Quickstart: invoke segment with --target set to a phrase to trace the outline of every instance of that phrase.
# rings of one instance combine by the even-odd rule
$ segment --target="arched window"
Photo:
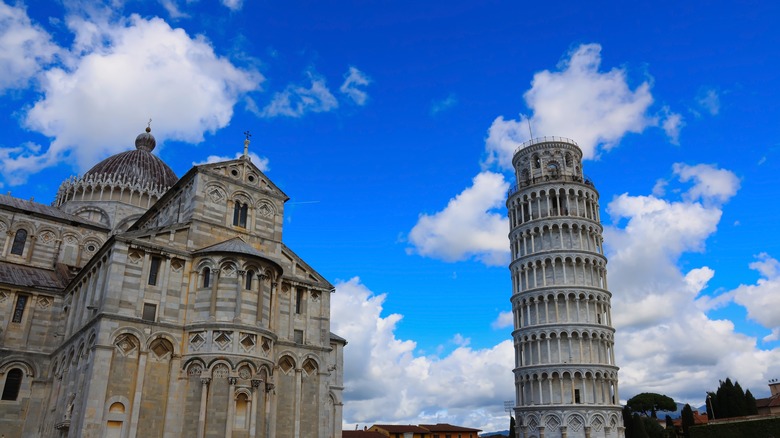
[[[244,429],[248,429],[249,420],[248,416],[249,406],[250,402],[246,394],[242,393],[236,397],[235,401],[234,424],[234,428],[242,430]]]
[[[532,160],[534,168],[538,168],[537,169],[541,167],[541,161],[538,155],[536,154],[534,154],[532,158]]]
[[[559,171],[558,164],[554,162],[550,162],[547,166],[547,170],[550,177],[555,178],[559,177]]]
[[[15,368],[10,370],[7,374],[5,383],[2,394],[1,400],[10,400],[12,401],[17,400],[21,386],[23,377],[23,373],[21,369]]]
[[[11,254],[22,256],[27,237],[27,231],[23,229],[19,229],[16,233],[13,242],[11,250]]]
[[[241,227],[246,228],[248,208],[248,205],[243,203],[239,201],[235,201],[234,208],[233,225]]]
[[[210,287],[211,279],[210,280],[210,275],[211,269],[207,267],[203,269],[203,287],[206,288]]]
[[[570,153],[566,153],[565,156],[565,163],[566,167],[572,167],[573,163],[572,159],[572,155]]]
[[[254,271],[250,269],[246,273],[245,289],[250,290],[252,290]]]

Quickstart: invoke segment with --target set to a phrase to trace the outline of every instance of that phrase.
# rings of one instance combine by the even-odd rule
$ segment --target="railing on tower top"
[[[508,190],[507,197],[512,195],[521,189],[536,183],[562,181],[569,181],[581,183],[594,187],[592,180],[586,175],[582,177],[570,175],[558,175],[556,176],[547,175],[540,177],[530,178],[527,180],[519,182],[513,187]]]
[[[523,143],[517,148],[515,150],[513,155],[522,149],[530,146],[535,144],[549,142],[560,142],[572,144],[578,147],[578,144],[573,140],[569,138],[557,136],[545,136],[541,137],[537,137],[529,140]]]

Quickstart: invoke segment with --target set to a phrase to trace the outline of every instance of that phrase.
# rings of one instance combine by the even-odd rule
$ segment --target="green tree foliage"
[[[757,409],[755,403],[755,399],[748,389],[745,393],[737,381],[733,383],[729,377],[724,381],[720,381],[720,384],[716,392],[708,392],[708,402],[707,411],[709,418],[713,419],[730,418],[757,414]]]
[[[758,413],[756,402],[756,400],[748,388],[745,393],[745,401],[746,399],[747,409],[748,415],[757,415]]]
[[[694,418],[693,411],[689,404],[686,404],[683,408],[681,414],[681,420],[683,432],[683,436],[686,438],[690,438],[690,429],[694,424]]]
[[[641,413],[652,418],[657,418],[657,411],[675,411],[677,408],[675,401],[671,398],[665,395],[654,393],[642,393],[633,397],[627,401],[627,406],[635,413]]]
[[[649,438],[665,438],[665,432],[663,427],[659,424],[657,419],[649,417],[641,417],[643,424],[644,429],[646,433]]]
[[[632,419],[633,433],[632,438],[650,438],[645,428],[645,424],[642,417],[638,413],[634,413]]]
[[[516,434],[515,429],[516,425],[514,417],[510,416],[509,434],[509,438],[516,438]]]
[[[625,428],[625,438],[634,438],[634,430],[632,418],[632,414],[631,410],[628,406],[624,406],[622,410],[623,423]]]

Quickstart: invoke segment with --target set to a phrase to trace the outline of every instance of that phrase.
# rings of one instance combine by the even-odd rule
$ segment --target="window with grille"
[[[11,254],[22,256],[27,237],[27,231],[23,229],[19,229],[16,233],[13,242],[11,250]]]
[[[26,304],[30,296],[24,295],[18,295],[12,318],[12,323],[21,323],[23,318],[24,311],[26,307]]]

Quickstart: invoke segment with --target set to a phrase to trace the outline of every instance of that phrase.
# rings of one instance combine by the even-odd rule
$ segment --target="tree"
[[[755,406],[755,399],[749,390],[745,393],[737,381],[733,383],[729,377],[724,381],[720,381],[720,384],[716,392],[708,392],[708,398],[709,404],[707,407],[708,416],[712,419],[730,418],[743,416],[757,414],[757,409]]]
[[[654,393],[641,393],[628,400],[626,406],[630,408],[632,412],[641,413],[652,418],[657,418],[657,411],[675,411],[677,408],[675,401],[671,398],[665,395]]]
[[[509,438],[516,438],[516,434],[515,429],[516,425],[514,417],[510,416],[509,434]]]
[[[632,414],[631,410],[628,406],[624,406],[622,410],[623,423],[625,428],[625,438],[634,438],[634,430],[632,418]]]
[[[752,394],[749,389],[745,392],[745,398],[747,406],[747,414],[750,415],[757,415],[758,413],[757,409],[756,400]]]
[[[642,417],[638,413],[634,413],[632,419],[632,425],[634,430],[633,434],[633,438],[650,438],[645,428],[645,424]]]
[[[686,438],[690,437],[689,428],[694,425],[694,417],[692,409],[688,403],[683,408],[681,414],[681,420],[683,432],[683,436]]]

